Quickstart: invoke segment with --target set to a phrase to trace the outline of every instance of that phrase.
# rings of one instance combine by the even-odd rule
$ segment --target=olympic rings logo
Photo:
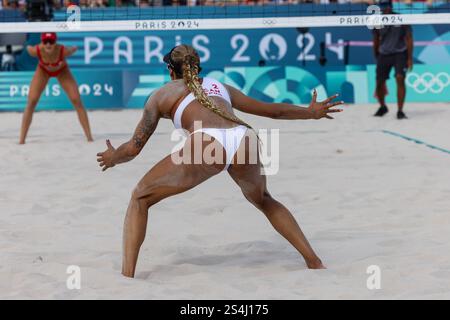
[[[429,72],[426,72],[420,75],[416,73],[410,73],[406,78],[406,84],[410,87],[414,89],[417,93],[422,94],[428,92],[428,91],[435,94],[441,93],[450,83],[450,75],[445,72],[440,72],[435,75]]]
[[[68,26],[66,22],[61,22],[56,24],[56,28],[59,30],[61,29],[63,30],[67,30],[68,28]]]
[[[272,26],[278,23],[277,22],[275,19],[263,19],[263,25],[270,26]]]

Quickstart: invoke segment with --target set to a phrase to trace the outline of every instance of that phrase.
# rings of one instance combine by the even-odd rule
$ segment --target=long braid
[[[216,106],[214,102],[207,95],[204,91],[198,76],[199,70],[194,56],[190,55],[186,55],[183,60],[182,68],[184,81],[189,90],[194,94],[195,98],[199,101],[201,105],[210,110],[218,115],[223,118],[244,126],[253,130],[253,128],[248,124],[234,115],[225,112]]]

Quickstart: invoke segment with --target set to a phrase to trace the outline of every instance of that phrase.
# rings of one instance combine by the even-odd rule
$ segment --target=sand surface
[[[89,144],[85,142],[74,112],[39,112],[35,116],[26,146],[17,145],[21,114],[0,112],[0,298],[13,299],[282,299],[375,299],[450,298],[450,154],[381,131],[386,130],[420,140],[450,151],[450,104],[412,104],[407,107],[408,121],[397,121],[393,109],[383,120],[371,117],[377,106],[350,106],[333,121],[279,121],[238,114],[257,128],[280,128],[280,168],[278,174],[268,177],[269,192],[292,211],[328,269],[317,271],[307,270],[304,261],[291,246],[272,229],[265,217],[246,201],[233,181],[224,173],[185,193],[165,200],[151,208],[147,238],[141,251],[136,280],[121,277],[121,243],[123,219],[132,190],[143,174],[169,152],[174,144],[169,138],[173,125],[164,119],[140,156],[133,161],[102,173],[97,165],[95,153],[105,150],[104,139],[109,138],[115,146],[129,139],[141,115],[139,110],[89,112],[96,142]],[[81,290],[69,290],[66,285],[67,269],[71,264],[81,267]],[[381,290],[367,289],[367,267],[377,264],[381,271]]]

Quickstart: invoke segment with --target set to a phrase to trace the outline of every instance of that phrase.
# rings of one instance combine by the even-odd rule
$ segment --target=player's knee
[[[265,191],[264,192],[250,193],[244,193],[244,195],[248,201],[252,203],[253,205],[259,209],[264,209],[264,207],[268,205],[273,199],[269,193]]]
[[[396,75],[396,81],[398,85],[404,85],[405,78],[404,75]]]
[[[73,105],[75,109],[80,109],[81,107],[81,99],[78,97],[70,97],[70,101],[72,105]]]
[[[141,185],[137,185],[132,192],[131,196],[131,200],[139,203],[139,205],[143,206],[148,208],[155,203],[154,198],[154,193],[150,191],[148,191],[148,188],[143,189]]]
[[[131,199],[134,200],[139,200],[143,198],[144,196],[143,190],[142,189],[139,184],[133,189],[133,190],[131,194]]]
[[[262,203],[263,207],[264,207],[271,204],[275,201],[270,194],[266,191],[263,194],[262,199]]]

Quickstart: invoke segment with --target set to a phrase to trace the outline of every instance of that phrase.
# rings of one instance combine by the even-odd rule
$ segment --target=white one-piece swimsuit
[[[224,148],[226,155],[226,165],[224,170],[228,169],[248,129],[246,126],[241,125],[231,128],[203,128],[193,131],[191,135],[198,132],[202,132],[216,139]],[[205,93],[209,96],[218,96],[229,102],[231,105],[231,100],[227,89],[219,82],[211,78],[203,78],[202,86]],[[179,105],[174,115],[173,121],[176,129],[182,129],[181,120],[183,112],[190,103],[196,99],[192,92],[185,97]]]

